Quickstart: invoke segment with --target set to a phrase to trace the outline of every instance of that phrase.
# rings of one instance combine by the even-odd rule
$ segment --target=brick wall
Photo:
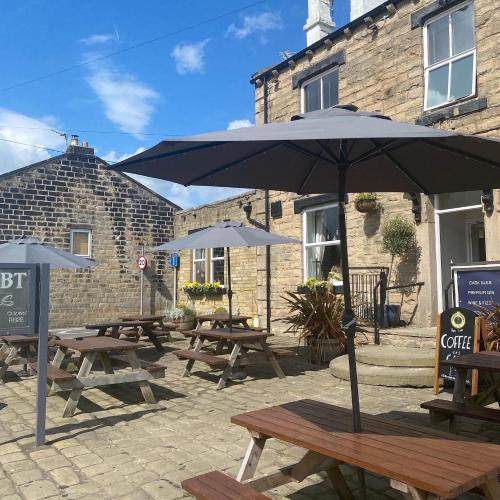
[[[139,311],[139,275],[135,262],[142,243],[147,248],[169,240],[173,234],[173,219],[176,206],[151,192],[124,175],[107,170],[101,160],[93,155],[93,149],[69,145],[68,153],[26,168],[0,176],[0,241],[5,241],[24,235],[31,235],[61,249],[70,251],[70,229],[75,228],[89,228],[92,232],[92,257],[97,265],[94,269],[81,271],[51,270],[50,324],[51,328],[82,325],[86,323],[115,318]],[[151,267],[145,272],[145,289],[144,310],[151,313],[163,309],[166,300],[171,300],[172,275],[165,262],[165,255],[155,255],[149,252]]]

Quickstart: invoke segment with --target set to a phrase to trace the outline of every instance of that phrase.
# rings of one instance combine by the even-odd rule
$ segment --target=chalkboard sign
[[[38,266],[34,264],[0,264],[0,335],[37,335],[37,306]]]
[[[455,381],[455,368],[441,365],[441,361],[450,359],[474,352],[478,350],[479,337],[480,331],[480,318],[471,310],[464,308],[455,307],[447,310],[440,314],[438,323],[436,343],[436,364],[435,369],[434,392],[438,393],[438,382],[439,378],[450,381]],[[468,384],[475,383],[475,380],[467,379]]]
[[[487,307],[493,303],[500,303],[500,263],[494,262],[486,262],[481,264],[462,265],[452,266],[455,289],[455,306],[461,307],[475,311],[477,311],[479,306],[485,306]]]

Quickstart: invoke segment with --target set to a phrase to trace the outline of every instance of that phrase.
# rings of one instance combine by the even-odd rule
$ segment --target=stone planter
[[[167,322],[175,326],[175,330],[178,331],[186,330],[190,330],[194,328],[195,318],[193,317],[185,317],[180,319],[172,320],[171,320]]]
[[[377,200],[356,200],[355,203],[356,210],[357,210],[362,213],[368,213],[376,211],[378,208],[378,204]]]
[[[309,361],[314,364],[325,365],[338,356],[345,354],[346,350],[345,345],[345,341],[341,341],[341,339],[319,339],[311,337],[306,337],[304,341],[304,347],[306,356]]]

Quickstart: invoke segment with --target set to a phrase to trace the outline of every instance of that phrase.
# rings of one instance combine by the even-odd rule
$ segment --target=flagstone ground
[[[234,382],[222,391],[215,391],[216,376],[195,370],[190,378],[181,377],[184,364],[172,354],[173,350],[185,347],[186,341],[177,335],[172,342],[165,344],[168,352],[160,357],[149,345],[139,352],[141,357],[163,363],[168,367],[166,379],[154,380],[153,388],[159,403],[151,407],[142,403],[139,390],[133,386],[88,390],[74,418],[61,418],[64,401],[59,395],[48,398],[48,444],[38,449],[33,449],[33,436],[36,386],[34,378],[12,378],[0,387],[0,496],[1,500],[70,499],[134,499],[172,499],[188,497],[179,486],[182,480],[207,471],[217,469],[235,477],[248,443],[247,431],[228,422],[233,414],[308,397],[350,407],[349,384],[333,378],[327,369],[320,369],[301,358],[281,360],[288,377],[283,380],[277,379],[264,362],[248,369],[249,375],[243,382]],[[433,397],[430,389],[391,388],[371,386],[360,386],[362,411],[429,426],[428,415],[420,409],[418,404]],[[318,475],[306,479],[303,483],[286,485],[269,492],[273,499],[287,498],[296,500],[336,498],[326,477]],[[302,451],[283,443],[271,441],[266,447],[258,472],[263,473],[295,461]],[[500,426],[468,422],[463,426],[462,434],[500,443]],[[389,489],[388,481],[368,474],[369,499],[402,499],[399,493]],[[276,337],[273,342],[285,346],[296,346],[295,339]],[[350,469],[345,468],[349,482],[355,491]]]

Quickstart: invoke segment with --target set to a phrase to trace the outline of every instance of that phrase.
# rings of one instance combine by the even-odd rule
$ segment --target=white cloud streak
[[[276,12],[269,12],[253,15],[247,15],[243,17],[241,26],[237,26],[234,24],[229,25],[226,34],[235,38],[241,40],[255,33],[262,34],[269,31],[283,28],[283,21],[280,14]]]
[[[206,64],[204,59],[205,51],[205,47],[209,41],[209,39],[204,40],[196,43],[185,43],[177,44],[171,52],[171,55],[175,61],[177,74],[184,75],[190,73],[202,73],[205,69]]]
[[[14,169],[20,168],[47,159],[54,154],[59,154],[56,152],[52,153],[45,150],[26,145],[16,144],[21,143],[65,151],[66,145],[64,138],[49,129],[59,128],[57,122],[53,117],[35,118],[7,109],[0,108],[0,173],[4,173]]]
[[[103,44],[117,39],[116,34],[111,34],[107,33],[109,34],[94,34],[84,38],[80,39],[79,42],[84,45],[89,46],[101,44]]]
[[[251,127],[255,125],[249,120],[247,119],[238,119],[240,120],[235,120],[231,121],[228,125],[227,130],[232,130],[242,128]]]

